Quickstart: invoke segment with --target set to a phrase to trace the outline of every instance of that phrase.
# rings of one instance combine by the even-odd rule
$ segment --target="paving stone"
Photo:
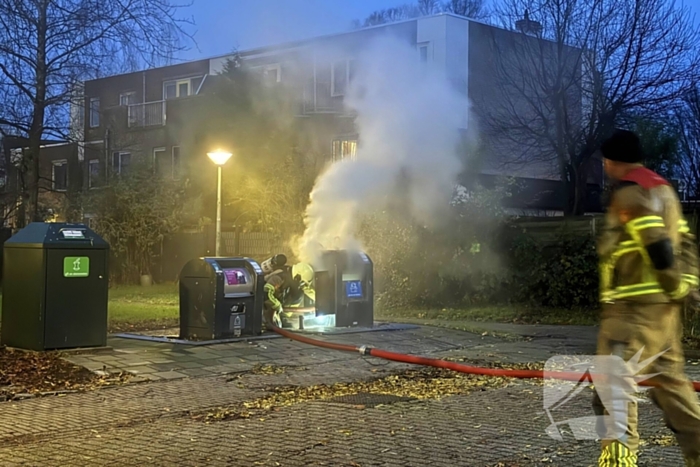
[[[175,362],[174,366],[181,369],[187,369],[202,368],[202,366],[201,361],[188,361],[184,362]]]
[[[161,372],[153,373],[153,376],[163,379],[168,380],[175,379],[184,378],[188,375],[178,372],[174,371],[165,371]]]
[[[134,367],[128,367],[124,370],[130,373],[137,374],[153,373],[157,372],[157,369],[151,366],[136,366]]]
[[[326,351],[283,339],[265,341],[265,348],[241,344],[216,345],[216,358],[197,358],[207,352],[186,352],[170,344],[140,343],[131,347],[149,350],[138,356],[153,363],[157,358],[172,360],[172,365],[188,361],[211,365],[174,371],[156,371],[139,375],[156,381],[78,394],[0,404],[0,419],[13,422],[0,425],[0,465],[52,465],[259,466],[423,466],[427,465],[465,467],[589,466],[595,464],[599,447],[593,442],[568,439],[560,443],[548,437],[544,431],[550,421],[544,416],[541,388],[517,380],[507,388],[474,392],[470,394],[359,409],[349,404],[309,401],[246,419],[207,423],[193,419],[191,414],[207,414],[215,407],[235,406],[261,396],[261,389],[275,386],[329,384],[373,378],[414,366],[381,360],[352,353]],[[544,336],[529,342],[509,342],[456,331],[423,328],[419,330],[323,337],[334,342],[365,343],[389,350],[402,350],[418,354],[513,361],[542,361],[554,351],[585,351],[586,342]],[[683,465],[677,446],[646,444],[641,452],[639,467]],[[641,404],[640,411],[642,437],[671,435],[662,422],[661,414],[652,404]],[[282,366],[299,365],[303,368],[287,368],[283,373],[268,375],[244,373],[235,378],[213,375],[209,371],[244,372],[268,357],[266,361]],[[565,418],[590,415],[590,400],[571,400]],[[90,358],[90,364],[100,367],[105,363]],[[111,339],[110,346],[130,339]]]
[[[149,358],[149,361],[153,364],[158,364],[173,363],[175,360],[167,358],[161,358],[155,357],[157,358]]]
[[[208,369],[200,368],[193,368],[189,369],[184,369],[179,372],[182,373],[186,375],[191,377],[206,376],[211,376],[213,372],[206,370]]]
[[[178,363],[176,362],[170,362],[168,363],[156,364],[152,364],[151,367],[155,369],[156,372],[170,371],[174,369],[174,368],[178,368],[180,367]]]
[[[152,364],[152,362],[151,361],[143,360],[121,360],[117,361],[116,366],[123,366],[127,368],[128,369],[132,367],[148,366]]]

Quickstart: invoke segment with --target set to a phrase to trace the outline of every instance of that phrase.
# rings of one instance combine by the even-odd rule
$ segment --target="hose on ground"
[[[521,379],[545,379],[545,370],[526,370],[486,368],[467,365],[457,362],[392,352],[365,346],[359,346],[322,341],[305,336],[274,326],[269,326],[272,331],[293,340],[318,347],[339,351],[358,352],[362,355],[368,355],[379,358],[398,362],[446,369],[462,373],[498,377],[503,377]],[[583,374],[570,372],[548,372],[546,378],[551,379],[580,382],[587,381],[592,383],[592,378],[589,372]],[[638,382],[640,386],[652,387],[658,384],[651,379]],[[695,392],[700,392],[700,382],[691,382]]]

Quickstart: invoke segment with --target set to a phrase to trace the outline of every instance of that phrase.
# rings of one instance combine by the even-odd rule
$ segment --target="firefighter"
[[[684,374],[684,357],[681,343],[682,331],[681,311],[684,301],[698,288],[697,245],[683,217],[679,199],[670,184],[656,173],[642,166],[643,154],[639,139],[634,133],[620,130],[604,142],[601,147],[605,172],[614,183],[606,213],[606,227],[598,243],[602,312],[597,347],[597,355],[616,355],[628,362],[638,351],[642,351],[640,361],[653,357],[658,357],[639,373],[658,374],[649,380],[656,385],[649,392],[652,400],[664,413],[665,424],[673,431],[682,450],[687,466],[700,466],[700,406],[692,385]],[[639,438],[637,430],[637,402],[631,398],[626,401],[628,410],[612,409],[612,415],[599,426],[602,443],[599,467],[617,466],[636,467]],[[596,415],[610,415],[598,394],[596,393],[593,404]],[[613,435],[620,426],[627,429],[623,436]]]
[[[263,319],[263,323],[267,328],[271,323],[278,327],[282,327],[280,316],[283,308],[281,303],[277,296],[281,289],[284,282],[280,275],[272,275],[267,281],[264,287],[265,295]]]

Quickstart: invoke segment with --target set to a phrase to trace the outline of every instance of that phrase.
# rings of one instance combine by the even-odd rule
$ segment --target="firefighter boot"
[[[623,444],[618,441],[615,441],[605,446],[604,446],[598,461],[598,467],[637,467],[637,455],[631,451]]]

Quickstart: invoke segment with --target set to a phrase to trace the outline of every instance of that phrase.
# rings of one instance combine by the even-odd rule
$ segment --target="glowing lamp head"
[[[217,150],[207,154],[210,159],[217,165],[222,166],[231,158],[232,154],[221,150]]]

